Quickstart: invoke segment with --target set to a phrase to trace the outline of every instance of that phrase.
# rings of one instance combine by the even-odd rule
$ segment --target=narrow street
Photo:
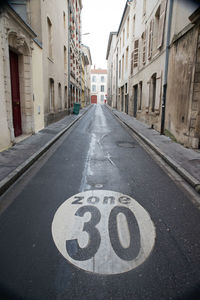
[[[0,203],[11,203],[8,207],[1,206],[0,223],[0,283],[1,299],[39,300],[50,299],[80,300],[87,299],[121,300],[138,299],[199,299],[200,291],[200,268],[200,213],[185,191],[176,184],[119,122],[104,105],[93,105],[84,116],[49,149],[0,199]]]

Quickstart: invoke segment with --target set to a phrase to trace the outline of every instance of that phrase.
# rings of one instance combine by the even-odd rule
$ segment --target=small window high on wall
[[[51,58],[53,58],[52,43],[52,24],[49,18],[47,17],[48,33],[48,54],[49,58],[53,59]]]

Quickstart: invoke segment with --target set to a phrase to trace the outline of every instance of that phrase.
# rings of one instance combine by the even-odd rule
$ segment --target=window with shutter
[[[146,31],[144,31],[142,35],[142,43],[143,41],[142,48],[142,61],[144,65],[146,62]]]
[[[139,40],[135,40],[134,45],[134,67],[137,67],[138,66],[138,62],[139,50]]]
[[[151,59],[152,55],[152,51],[153,37],[153,20],[150,21],[149,32],[149,38],[148,53],[148,58]]]
[[[131,76],[133,73],[133,62],[134,54],[134,50],[131,54]]]
[[[157,47],[158,49],[162,47],[163,43],[164,29],[166,13],[167,1],[168,0],[162,0],[160,10],[159,28],[158,33],[158,42]]]

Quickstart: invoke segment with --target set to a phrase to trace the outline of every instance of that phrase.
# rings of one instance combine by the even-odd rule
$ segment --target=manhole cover
[[[120,141],[118,143],[117,141],[117,145],[120,147],[129,148],[135,148],[136,147],[135,143],[131,142]]]

